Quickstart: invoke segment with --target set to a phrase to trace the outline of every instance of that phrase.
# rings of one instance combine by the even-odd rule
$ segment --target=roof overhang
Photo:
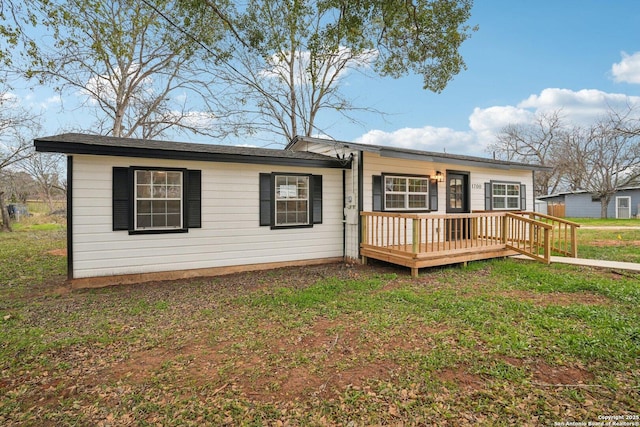
[[[347,169],[351,167],[350,159],[343,160],[315,153],[310,153],[251,147],[245,147],[149,140],[70,133],[33,139],[36,151],[69,154],[147,158],[234,163],[329,168]]]
[[[340,141],[319,138],[296,136],[286,147],[287,150],[304,150],[307,143],[332,145],[338,147],[342,150],[350,150],[368,152],[374,153],[384,157],[440,163],[465,166],[480,166],[506,170],[513,169],[545,171],[550,171],[552,168],[544,166],[470,156],[453,154],[432,152],[386,146],[374,145]]]

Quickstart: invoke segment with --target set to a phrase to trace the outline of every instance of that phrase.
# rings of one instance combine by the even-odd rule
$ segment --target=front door
[[[469,172],[459,172],[447,171],[446,178],[446,214],[461,214],[470,212],[469,205]],[[446,220],[446,240],[458,240],[470,237],[470,220],[467,218],[451,218]]]
[[[631,198],[628,196],[620,196],[616,198],[616,218],[621,219],[631,219]]]

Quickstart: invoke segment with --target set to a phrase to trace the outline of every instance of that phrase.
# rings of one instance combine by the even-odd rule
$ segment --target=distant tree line
[[[522,125],[510,125],[502,129],[495,144],[490,147],[498,157],[508,160],[537,164],[549,167],[549,171],[536,172],[534,185],[535,195],[545,195],[565,191],[586,190],[601,200],[601,218],[607,218],[607,206],[618,188],[640,185],[640,121],[638,113],[634,107],[629,106],[623,111],[613,111],[587,125],[572,123],[563,118],[561,111],[538,114],[533,123]]]

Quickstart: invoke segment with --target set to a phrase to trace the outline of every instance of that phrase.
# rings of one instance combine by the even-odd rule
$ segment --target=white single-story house
[[[601,218],[601,199],[589,191],[579,190],[581,191],[565,192],[543,196],[539,196],[538,199],[544,201],[547,205],[554,204],[564,205],[565,217],[584,218]],[[607,206],[607,214],[608,218],[628,219],[633,218],[640,218],[640,187],[634,186],[619,188],[612,197]]]
[[[471,215],[477,211],[488,212],[523,211],[534,208],[533,175],[539,167],[518,163],[443,153],[438,153],[296,136],[284,150],[132,139],[68,133],[34,140],[36,151],[67,154],[68,216],[68,278],[79,287],[220,274],[237,271],[353,259],[361,257],[364,212],[378,212],[382,215]],[[457,228],[465,228],[458,237],[470,237],[471,222]]]

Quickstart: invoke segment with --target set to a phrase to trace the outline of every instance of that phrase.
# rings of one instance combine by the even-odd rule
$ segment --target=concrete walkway
[[[551,263],[559,263],[577,265],[604,268],[616,270],[625,270],[637,272],[640,272],[640,264],[636,263],[611,261],[590,259],[565,257],[555,256],[551,256]],[[513,257],[518,259],[533,260],[525,255],[517,255]]]

